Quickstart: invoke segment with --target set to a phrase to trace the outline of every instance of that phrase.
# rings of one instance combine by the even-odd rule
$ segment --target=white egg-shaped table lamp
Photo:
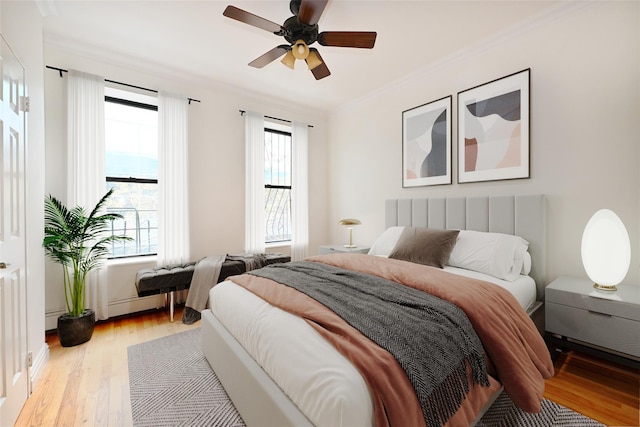
[[[608,291],[616,291],[616,285],[623,281],[629,269],[631,253],[628,233],[621,219],[612,211],[608,209],[601,209],[592,216],[585,227],[582,238],[581,251],[583,265],[588,276],[594,283],[596,289]]]

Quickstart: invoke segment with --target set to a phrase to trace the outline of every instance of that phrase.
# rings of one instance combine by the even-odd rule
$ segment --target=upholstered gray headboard
[[[385,228],[393,226],[418,226],[442,229],[461,229],[488,232],[495,232],[520,236],[530,242],[529,249],[532,260],[532,267],[530,275],[537,283],[537,300],[544,300],[545,276],[545,200],[543,195],[518,195],[512,196],[465,197],[405,199],[386,200],[385,209]]]

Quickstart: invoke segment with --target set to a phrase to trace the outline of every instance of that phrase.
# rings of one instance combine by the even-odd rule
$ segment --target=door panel
[[[4,39],[0,37],[0,74],[2,78],[2,84],[0,88],[0,191],[0,399],[0,426],[13,425],[28,396],[27,339],[27,292],[25,228],[26,224],[25,187],[25,114],[22,110],[25,92],[24,80],[25,70]]]

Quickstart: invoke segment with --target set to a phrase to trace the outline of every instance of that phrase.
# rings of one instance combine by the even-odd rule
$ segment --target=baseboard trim
[[[152,309],[156,309],[164,306],[164,295],[152,295],[154,296],[128,298],[116,301],[110,301],[108,308],[108,313],[110,318]]]
[[[29,374],[30,381],[29,390],[29,395],[31,395],[33,391],[39,382],[42,378],[45,368],[49,360],[50,356],[50,352],[48,344],[45,342],[33,359],[33,363],[30,369]]]
[[[109,302],[108,309],[109,317],[114,317],[159,308],[165,306],[164,294],[162,294],[143,297],[131,297]],[[67,311],[63,309],[59,309],[45,312],[45,331],[49,331],[57,329],[57,321],[58,317]]]

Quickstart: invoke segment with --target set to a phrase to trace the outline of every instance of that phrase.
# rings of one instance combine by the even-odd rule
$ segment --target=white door
[[[2,78],[0,89],[0,189],[0,397],[0,426],[10,426],[14,424],[27,397],[29,385],[27,367],[26,259],[25,228],[26,224],[25,187],[25,114],[23,110],[25,105],[24,68],[4,39],[0,37],[0,74]]]

